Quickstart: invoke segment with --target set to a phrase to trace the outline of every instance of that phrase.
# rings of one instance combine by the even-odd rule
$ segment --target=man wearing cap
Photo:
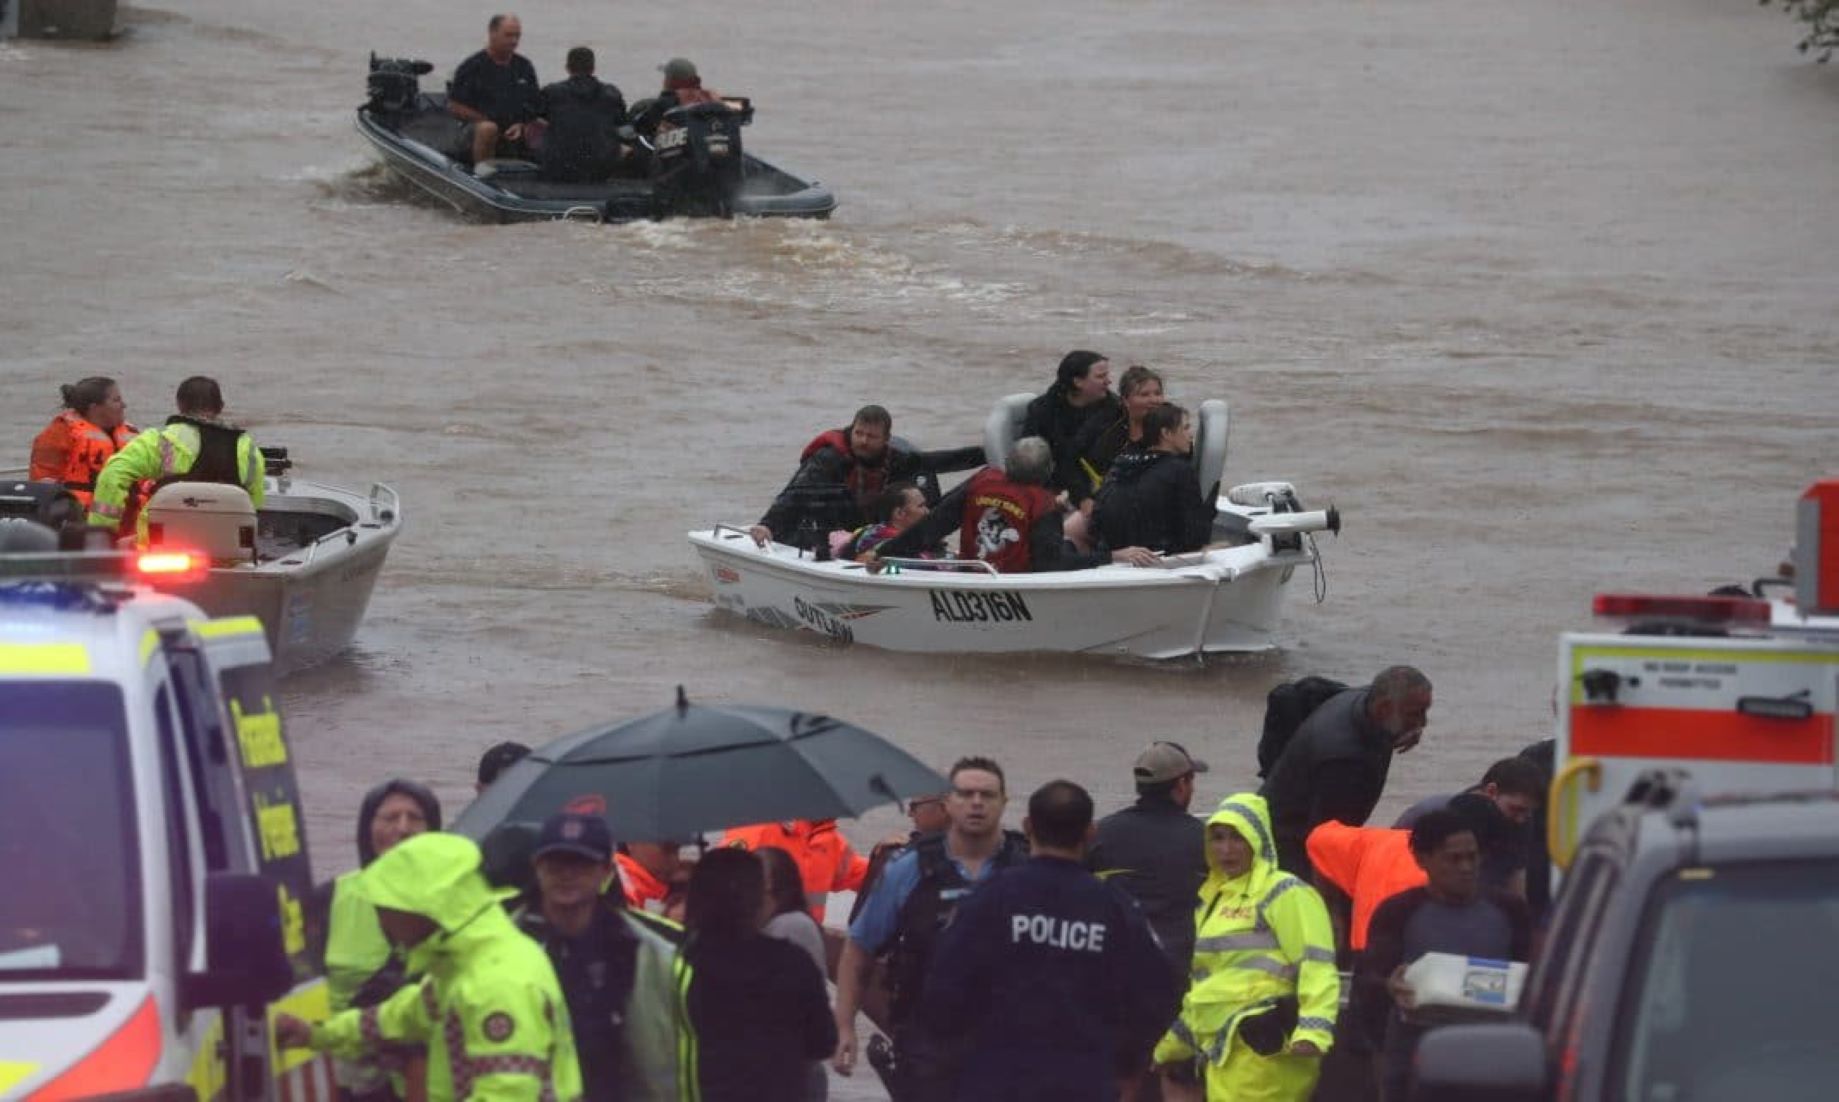
[[[675,57],[658,67],[664,77],[661,91],[656,97],[646,102],[644,110],[635,114],[631,123],[641,134],[654,133],[664,114],[675,107],[714,102],[720,98],[716,93],[703,87],[696,66],[687,58]]]
[[[1207,872],[1204,824],[1188,813],[1195,792],[1196,774],[1209,770],[1206,763],[1193,758],[1179,743],[1156,741],[1137,756],[1133,773],[1138,798],[1135,804],[1100,820],[1088,865],[1137,900],[1169,959],[1175,975],[1185,984],[1194,942],[1194,908]]]
[[[536,886],[533,898],[515,914],[518,927],[546,949],[565,995],[582,1071],[583,1097],[591,1102],[681,1098],[693,1084],[680,1082],[683,1056],[693,1053],[693,1041],[679,991],[687,987],[688,965],[677,950],[684,934],[674,922],[623,907],[619,894],[600,891],[613,867],[613,843],[604,817],[564,811],[547,819],[532,854]]]

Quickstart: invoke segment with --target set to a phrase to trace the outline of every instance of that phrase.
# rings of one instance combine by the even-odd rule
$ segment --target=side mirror
[[[1550,1080],[1544,1036],[1524,1022],[1445,1026],[1432,1030],[1421,1039],[1415,1055],[1413,1102],[1542,1102],[1549,1097]]]
[[[182,986],[183,1000],[187,1008],[262,1006],[284,995],[294,984],[293,970],[284,946],[281,914],[276,886],[261,876],[218,872],[207,879],[205,892],[206,966],[204,972],[185,975]]]

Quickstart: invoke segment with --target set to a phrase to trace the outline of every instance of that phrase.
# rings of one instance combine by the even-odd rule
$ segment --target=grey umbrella
[[[933,770],[876,734],[824,715],[748,705],[707,706],[688,703],[680,686],[676,706],[647,716],[566,736],[537,749],[508,768],[457,819],[450,829],[480,839],[501,823],[536,823],[564,808],[603,812],[616,838],[628,841],[668,840],[729,827],[797,818],[816,819],[854,817],[878,805],[943,791],[948,783]]]

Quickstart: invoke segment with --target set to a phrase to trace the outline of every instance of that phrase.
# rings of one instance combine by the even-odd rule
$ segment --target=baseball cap
[[[605,819],[600,816],[571,812],[560,812],[545,821],[536,845],[531,854],[533,860],[549,853],[568,853],[603,863],[611,859],[614,850],[610,831]]]
[[[1140,784],[1155,784],[1169,782],[1191,773],[1207,772],[1209,768],[1205,762],[1195,759],[1178,743],[1160,741],[1151,744],[1140,753],[1135,762],[1133,771],[1136,782]]]
[[[699,75],[695,65],[688,58],[676,57],[670,59],[659,68],[666,78],[674,80],[682,80],[697,79]]]

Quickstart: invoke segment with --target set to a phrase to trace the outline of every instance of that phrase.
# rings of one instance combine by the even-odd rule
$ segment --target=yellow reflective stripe
[[[200,638],[207,639],[223,638],[249,634],[261,635],[264,630],[261,623],[255,616],[242,616],[191,622],[192,629]]]
[[[89,653],[84,645],[77,643],[0,643],[0,673],[13,674],[89,674],[92,669]]]
[[[0,1093],[7,1093],[39,1070],[40,1064],[26,1062],[0,1061]]]
[[[159,647],[159,637],[156,631],[148,630],[142,636],[139,647],[139,656],[140,664],[146,666]]]
[[[701,1096],[698,1071],[699,1057],[697,1050],[698,1039],[688,1012],[688,997],[693,977],[693,969],[685,957],[680,946],[672,965],[677,980],[678,1060],[679,1097],[685,1102],[699,1102]]]
[[[198,1045],[186,1081],[201,1102],[209,1102],[223,1093],[227,1083],[227,1065],[222,1054],[223,1026],[221,1011],[209,1011],[213,1016]]]

